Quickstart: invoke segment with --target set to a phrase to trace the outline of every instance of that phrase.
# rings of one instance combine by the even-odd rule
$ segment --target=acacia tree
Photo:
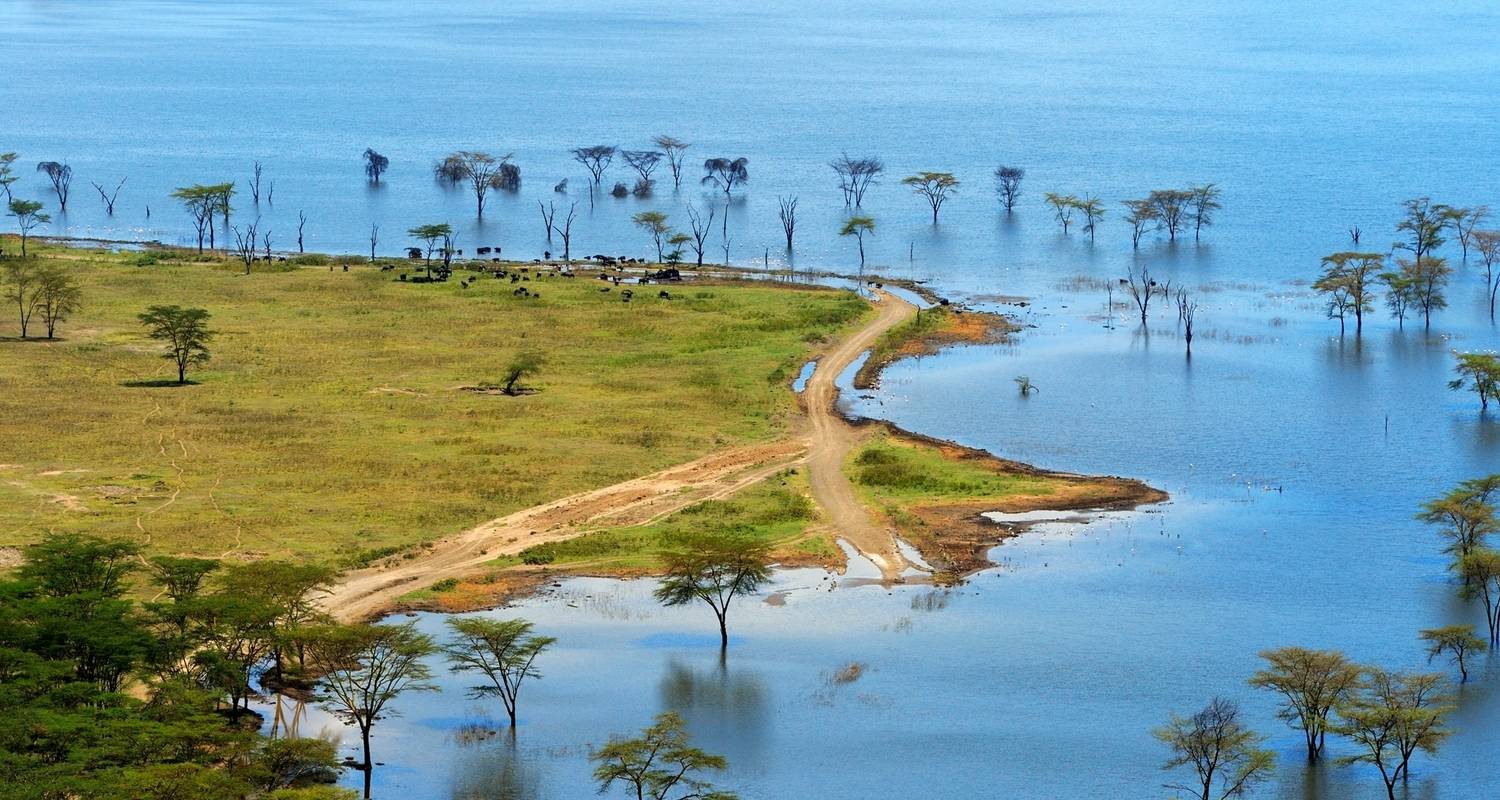
[[[337,569],[320,563],[305,563],[263,559],[258,561],[228,566],[220,580],[223,592],[236,597],[252,599],[270,610],[269,622],[272,632],[269,654],[273,662],[274,675],[279,679],[282,675],[289,654],[295,654],[298,669],[306,668],[306,632],[310,627],[330,623],[332,619],[317,606],[317,597],[330,591],[339,574]]]
[[[118,195],[127,178],[122,178],[112,192],[106,192],[103,186],[96,182],[91,182],[93,186],[100,196],[105,208],[107,216],[113,216],[115,206]]]
[[[1372,285],[1384,264],[1384,255],[1376,253],[1341,252],[1322,257],[1323,273],[1312,285],[1314,290],[1328,297],[1327,316],[1340,320],[1341,336],[1344,331],[1345,315],[1351,313],[1355,316],[1357,337],[1362,331],[1363,314],[1373,310],[1374,299],[1372,291]]]
[[[1453,570],[1458,573],[1462,559],[1485,545],[1487,536],[1500,531],[1500,524],[1495,505],[1491,501],[1491,496],[1500,496],[1500,473],[1483,477],[1466,480],[1442,496],[1424,503],[1421,511],[1415,516],[1419,521],[1440,526],[1439,533],[1448,542],[1442,550],[1453,557]]]
[[[1469,387],[1477,394],[1481,401],[1481,410],[1486,412],[1491,399],[1500,402],[1500,357],[1493,353],[1458,353],[1455,368],[1458,377],[1448,383],[1450,389],[1459,390]]]
[[[370,739],[374,721],[395,714],[389,705],[405,692],[437,690],[429,681],[432,673],[423,660],[437,651],[430,638],[416,630],[412,622],[402,625],[370,625],[324,626],[311,633],[308,642],[308,660],[314,671],[321,676],[320,685],[325,693],[325,707],[344,723],[358,726],[363,746],[364,798],[370,798],[372,764]]]
[[[1497,293],[1500,293],[1500,231],[1474,231],[1472,235],[1475,247],[1485,268],[1486,292],[1491,321],[1495,320]]]
[[[1339,652],[1314,650],[1298,647],[1285,647],[1263,651],[1259,655],[1266,663],[1265,668],[1253,674],[1249,680],[1251,686],[1274,691],[1282,695],[1284,702],[1276,714],[1293,728],[1304,732],[1308,761],[1316,761],[1323,751],[1332,713],[1359,685],[1361,669]]]
[[[1021,185],[1025,172],[1023,168],[1011,166],[1001,165],[994,170],[995,189],[1007,214],[1012,213],[1014,206],[1021,194]]]
[[[1054,216],[1061,226],[1064,234],[1067,235],[1072,221],[1072,215],[1078,208],[1078,200],[1076,196],[1049,192],[1044,195],[1044,201],[1053,208]]]
[[[389,158],[368,147],[363,154],[365,172],[369,181],[374,184],[379,184],[382,175],[389,168]]]
[[[1427,643],[1428,662],[1445,653],[1449,654],[1450,660],[1459,668],[1462,683],[1467,681],[1467,666],[1466,661],[1470,654],[1485,652],[1485,642],[1475,635],[1473,625],[1450,625],[1420,631],[1420,638]]]
[[[1153,735],[1171,749],[1172,755],[1163,766],[1164,771],[1190,766],[1195,780],[1191,783],[1168,784],[1167,788],[1186,792],[1203,800],[1222,800],[1241,796],[1254,785],[1269,778],[1275,767],[1275,752],[1259,747],[1264,738],[1244,725],[1238,704],[1215,696],[1204,709],[1188,717],[1172,715],[1168,724],[1153,731]]]
[[[674,182],[674,189],[680,189],[682,168],[685,152],[690,146],[688,142],[663,134],[655,137],[652,142],[665,154],[672,173]]]
[[[171,196],[181,202],[193,220],[197,234],[197,248],[199,253],[203,252],[205,238],[209,243],[209,247],[213,248],[213,218],[218,208],[218,200],[223,184],[209,185],[196,184],[175,189]]]
[[[202,308],[185,308],[175,305],[153,305],[137,317],[146,326],[148,338],[167,343],[168,351],[162,357],[176,364],[179,384],[186,384],[186,371],[189,366],[205,363],[210,359],[210,352],[207,346],[215,334],[206,326],[211,314]]]
[[[651,150],[621,150],[620,155],[628,167],[637,172],[639,179],[636,185],[634,193],[638,196],[649,195],[654,185],[652,174],[659,165],[663,157],[663,152]]]
[[[1359,748],[1359,752],[1339,759],[1342,764],[1368,763],[1377,767],[1385,784],[1389,800],[1396,800],[1395,785],[1407,778],[1411,759],[1417,751],[1435,754],[1441,743],[1450,733],[1445,727],[1446,717],[1453,710],[1444,680],[1441,675],[1394,672],[1372,667],[1367,669],[1361,689],[1339,707],[1337,730]]]
[[[634,224],[644,230],[651,236],[657,252],[657,263],[661,262],[663,258],[663,239],[671,229],[667,222],[667,215],[659,211],[643,211],[634,215],[632,219]]]
[[[65,213],[73,176],[72,168],[68,165],[55,161],[44,161],[37,164],[37,171],[45,173],[52,185],[59,204],[59,210]]]
[[[1079,212],[1083,214],[1084,220],[1084,231],[1088,233],[1092,243],[1095,239],[1095,235],[1098,222],[1104,217],[1105,211],[1102,201],[1096,197],[1090,196],[1075,200],[1075,206]]]
[[[7,204],[14,199],[10,188],[19,178],[14,173],[14,165],[19,155],[15,152],[0,153],[0,191],[4,192]]]
[[[540,369],[544,360],[540,353],[532,351],[524,351],[517,354],[508,364],[501,385],[502,392],[509,396],[518,396],[524,387],[520,383],[521,379],[536,374]]]
[[[727,617],[729,607],[736,596],[753,593],[770,578],[769,555],[765,546],[746,537],[730,533],[715,533],[685,537],[678,549],[666,556],[664,577],[654,593],[656,598],[667,607],[702,601],[711,607],[718,621],[721,637],[721,650],[728,650]]]
[[[431,273],[431,260],[440,243],[445,243],[452,234],[451,224],[443,223],[438,224],[427,224],[408,229],[408,235],[423,242],[424,246],[426,272],[429,278]]]
[[[798,200],[796,196],[783,197],[778,195],[779,208],[778,213],[786,239],[786,248],[789,253],[793,248],[793,241],[797,220],[796,214]]]
[[[65,271],[54,265],[47,265],[39,271],[37,298],[37,312],[41,317],[48,339],[54,339],[58,324],[82,307],[82,291],[73,277]]]
[[[453,672],[473,672],[483,676],[489,683],[470,687],[470,695],[475,698],[500,697],[508,714],[512,730],[517,726],[517,702],[521,686],[527,678],[541,678],[540,672],[534,667],[535,659],[557,641],[554,637],[532,635],[533,624],[523,619],[501,620],[473,617],[469,618],[450,618],[447,622],[455,637],[443,648]]]
[[[702,268],[707,237],[711,231],[716,212],[716,208],[710,204],[706,218],[696,210],[692,204],[688,203],[686,209],[689,220],[692,241],[689,243],[694,251],[697,267]]]
[[[1398,259],[1400,270],[1410,289],[1410,299],[1423,314],[1425,328],[1430,329],[1431,314],[1448,306],[1445,289],[1452,272],[1445,259],[1438,257],[1426,257],[1412,260]]]
[[[961,182],[952,173],[942,172],[920,172],[901,179],[901,184],[911,187],[914,193],[924,198],[931,207],[933,224],[937,223],[940,208],[958,188]]]
[[[41,226],[50,223],[52,217],[41,212],[42,204],[38,201],[32,201],[13,198],[9,201],[7,215],[17,220],[18,231],[20,235],[21,251],[22,259],[27,255],[27,243],[32,231]]]
[[[839,232],[841,237],[853,236],[857,239],[860,259],[860,272],[862,276],[865,266],[865,253],[863,245],[863,238],[867,235],[875,235],[876,223],[873,218],[865,216],[853,216],[846,220]]]
[[[584,166],[591,176],[591,183],[596,190],[599,186],[604,172],[612,162],[614,156],[617,150],[615,146],[601,144],[576,148],[571,151],[575,160]]]
[[[1469,208],[1450,207],[1442,211],[1443,215],[1458,237],[1461,248],[1463,261],[1467,262],[1472,237],[1478,225],[1490,215],[1490,209],[1486,206],[1480,206]]]
[[[1500,552],[1484,547],[1479,547],[1460,559],[1459,569],[1463,582],[1460,592],[1467,599],[1479,598],[1484,605],[1491,649],[1500,646]]]
[[[699,775],[708,771],[721,771],[727,768],[727,760],[690,746],[684,720],[674,712],[665,712],[656,716],[654,724],[644,730],[640,737],[628,739],[615,738],[590,756],[595,765],[593,777],[599,784],[599,793],[603,794],[618,783],[640,800],[737,800],[737,795],[716,789]]]
[[[1398,320],[1398,327],[1404,328],[1404,318],[1413,302],[1414,292],[1414,286],[1409,276],[1403,271],[1387,271],[1381,273],[1378,277],[1386,289],[1386,302],[1392,316]]]
[[[1445,242],[1444,232],[1451,223],[1450,207],[1443,204],[1433,204],[1428,196],[1408,200],[1403,203],[1404,217],[1396,226],[1397,232],[1407,238],[1393,243],[1393,249],[1403,249],[1412,252],[1415,264],[1420,262]]]
[[[1160,228],[1168,232],[1170,241],[1175,242],[1176,236],[1187,224],[1192,207],[1193,194],[1190,190],[1153,190],[1147,198],[1153,209]]]
[[[482,151],[456,151],[445,157],[444,162],[452,165],[452,169],[459,179],[467,181],[475,195],[476,205],[476,216],[482,219],[487,194],[490,189],[502,188],[502,166],[508,162],[512,156],[508,154],[498,157]]]
[[[876,156],[867,156],[859,158],[852,158],[845,152],[838,158],[830,162],[830,167],[835,171],[846,206],[860,207],[865,193],[885,170],[884,162]]]
[[[1138,249],[1140,240],[1145,231],[1159,224],[1159,220],[1155,206],[1150,200],[1141,199],[1121,201],[1127,210],[1126,221],[1132,225],[1132,247]]]
[[[41,276],[42,270],[32,260],[22,259],[7,259],[3,264],[4,270],[3,274],[6,291],[5,298],[16,305],[19,315],[19,326],[21,339],[27,339],[30,322],[40,304]]]
[[[727,198],[736,185],[747,183],[749,179],[748,170],[748,159],[743,157],[733,159],[723,158],[712,158],[705,161],[703,166],[705,174],[701,181],[702,185],[711,185],[722,190]]]
[[[1210,183],[1204,185],[1189,187],[1188,192],[1190,196],[1188,199],[1189,213],[1194,226],[1195,240],[1200,239],[1202,228],[1213,224],[1216,212],[1223,208],[1220,199],[1222,192],[1216,184]]]

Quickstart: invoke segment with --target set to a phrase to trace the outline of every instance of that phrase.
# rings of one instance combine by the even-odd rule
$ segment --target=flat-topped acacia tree
[[[715,613],[721,636],[721,652],[728,649],[727,614],[734,597],[754,592],[771,577],[769,553],[765,545],[746,536],[732,532],[716,532],[685,536],[676,549],[665,557],[665,574],[654,594],[661,603],[668,606],[684,605],[699,601],[708,604]]]
[[[702,185],[711,185],[722,190],[726,196],[730,195],[735,186],[748,182],[748,159],[744,157],[732,159],[722,158],[710,158],[704,162],[705,175],[701,180]]]
[[[186,371],[189,366],[205,363],[211,358],[208,344],[215,334],[208,327],[209,312],[201,308],[186,308],[176,305],[153,305],[137,317],[146,327],[150,338],[167,343],[169,350],[161,357],[173,361],[177,369],[177,383],[186,384]]]
[[[961,182],[950,172],[920,172],[901,179],[901,183],[911,188],[914,193],[924,198],[931,207],[933,224],[937,223],[940,209],[949,197],[956,192]]]
[[[872,217],[864,216],[852,216],[845,221],[839,232],[840,237],[854,236],[857,240],[860,260],[860,272],[862,276],[865,266],[865,253],[863,245],[863,238],[867,235],[874,235],[876,230],[876,222]]]
[[[592,186],[595,190],[600,186],[604,172],[612,162],[617,150],[617,146],[600,144],[575,148],[571,151],[575,160],[584,166],[589,173]]]
[[[478,673],[488,682],[470,688],[470,695],[477,698],[500,697],[505,707],[512,730],[517,726],[517,706],[520,689],[526,678],[541,678],[534,665],[536,658],[556,642],[556,638],[532,634],[533,624],[525,619],[499,620],[478,617],[450,618],[447,623],[455,637],[443,648],[453,671]]]
[[[666,157],[673,176],[674,184],[674,189],[680,189],[682,168],[686,149],[691,146],[689,142],[667,135],[663,134],[654,137],[653,142],[662,152]]]

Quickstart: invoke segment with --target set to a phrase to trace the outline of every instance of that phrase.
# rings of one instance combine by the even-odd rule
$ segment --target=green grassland
[[[658,299],[659,287],[638,287],[630,304],[589,277],[536,279],[522,284],[541,297],[515,297],[511,282],[491,278],[414,286],[369,266],[337,269],[276,263],[245,276],[239,263],[37,247],[40,258],[64,265],[82,284],[85,308],[62,326],[58,342],[14,340],[16,323],[1,315],[0,392],[0,545],[24,544],[51,530],[130,536],[158,552],[325,558],[351,565],[528,506],[649,472],[736,444],[771,439],[784,430],[796,402],[784,386],[815,343],[860,321],[867,304],[846,292],[744,283],[666,286],[673,299]],[[212,312],[213,358],[184,387],[143,385],[173,376],[156,343],[146,339],[135,315],[154,303],[199,306]],[[522,350],[542,354],[543,370],[523,383],[537,391],[513,397],[464,389],[502,379],[505,366]]]

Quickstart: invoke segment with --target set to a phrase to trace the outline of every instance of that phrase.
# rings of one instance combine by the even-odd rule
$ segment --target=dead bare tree
[[[370,245],[370,259],[373,264],[376,258],[376,249],[379,239],[379,228],[378,224],[372,224],[369,237]]]
[[[268,228],[262,235],[264,259],[268,262],[271,260],[271,232]]]
[[[563,257],[566,264],[571,264],[570,248],[571,240],[571,225],[576,216],[577,202],[570,203],[569,211],[561,226],[553,226],[553,230],[561,237],[564,245],[564,250]]]
[[[111,193],[107,193],[101,184],[95,182],[91,182],[94,187],[99,194],[105,206],[107,216],[113,216],[116,199],[120,190],[127,179],[123,177]]]
[[[267,197],[267,204],[274,205],[275,180],[273,178],[269,185]]]
[[[796,224],[796,212],[798,200],[797,196],[783,197],[778,195],[779,209],[779,215],[785,234],[787,251],[791,251],[793,247],[793,241]]]
[[[604,172],[612,162],[614,156],[617,151],[616,146],[601,144],[576,148],[571,151],[575,160],[584,166],[591,176],[591,183],[596,190],[600,186]]]
[[[657,135],[653,141],[664,154],[668,161],[674,180],[674,190],[680,189],[681,175],[685,150],[690,147],[690,143],[675,138],[667,135]]]
[[[252,176],[249,185],[252,195],[252,203],[257,204],[260,202],[263,167],[262,163],[258,160],[253,163]]]
[[[1362,233],[1361,228],[1357,225],[1353,225],[1348,230],[1352,243],[1355,247],[1359,246]]]
[[[840,157],[830,162],[830,166],[836,173],[846,206],[860,207],[865,193],[884,171],[885,167],[882,160],[874,156],[867,156],[860,158],[853,158],[843,152]]]
[[[297,244],[299,254],[304,252],[304,228],[307,218],[304,211],[299,210],[298,216],[297,237]]]
[[[65,212],[70,191],[73,172],[69,165],[54,161],[44,161],[37,164],[37,170],[46,174],[53,185],[54,192],[58,200],[60,211]]]
[[[710,204],[708,216],[704,218],[691,203],[686,206],[691,232],[691,240],[690,245],[694,250],[697,267],[702,268],[707,237],[711,231],[716,212],[716,208]]]
[[[1183,329],[1187,352],[1190,356],[1193,336],[1195,314],[1198,307],[1197,301],[1193,299],[1185,288],[1179,288],[1176,293],[1176,300],[1179,318],[1179,322]]]
[[[543,220],[546,238],[549,245],[553,242],[553,228],[556,211],[555,203],[551,202],[545,205],[539,200],[537,200]]]
[[[997,194],[1007,213],[1011,213],[1021,193],[1021,183],[1025,174],[1025,169],[1018,167],[1002,165],[996,167],[993,174],[995,181]]]
[[[1127,278],[1120,280],[1138,307],[1142,326],[1146,325],[1151,299],[1162,291],[1155,280],[1150,277],[1149,267],[1131,267]]]
[[[255,259],[258,242],[257,235],[258,219],[250,223],[243,231],[237,226],[230,227],[234,238],[234,253],[243,263],[246,276],[250,274],[252,265]]]

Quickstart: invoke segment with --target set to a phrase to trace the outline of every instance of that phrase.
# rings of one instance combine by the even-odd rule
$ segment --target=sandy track
[[[807,462],[814,498],[824,510],[830,530],[876,563],[888,579],[897,577],[906,565],[895,545],[893,532],[875,523],[857,497],[840,467],[862,435],[838,414],[836,378],[891,327],[912,316],[916,307],[880,291],[876,317],[854,334],[833,344],[822,356],[803,394],[804,417],[796,436],[773,443],[734,448],[641,477],[515,512],[443,539],[409,559],[347,573],[322,601],[325,610],[343,620],[370,618],[396,607],[399,596],[447,578],[468,575],[488,561],[540,544],[571,538],[601,527],[648,524],[695,503],[727,496],[792,466]]]

